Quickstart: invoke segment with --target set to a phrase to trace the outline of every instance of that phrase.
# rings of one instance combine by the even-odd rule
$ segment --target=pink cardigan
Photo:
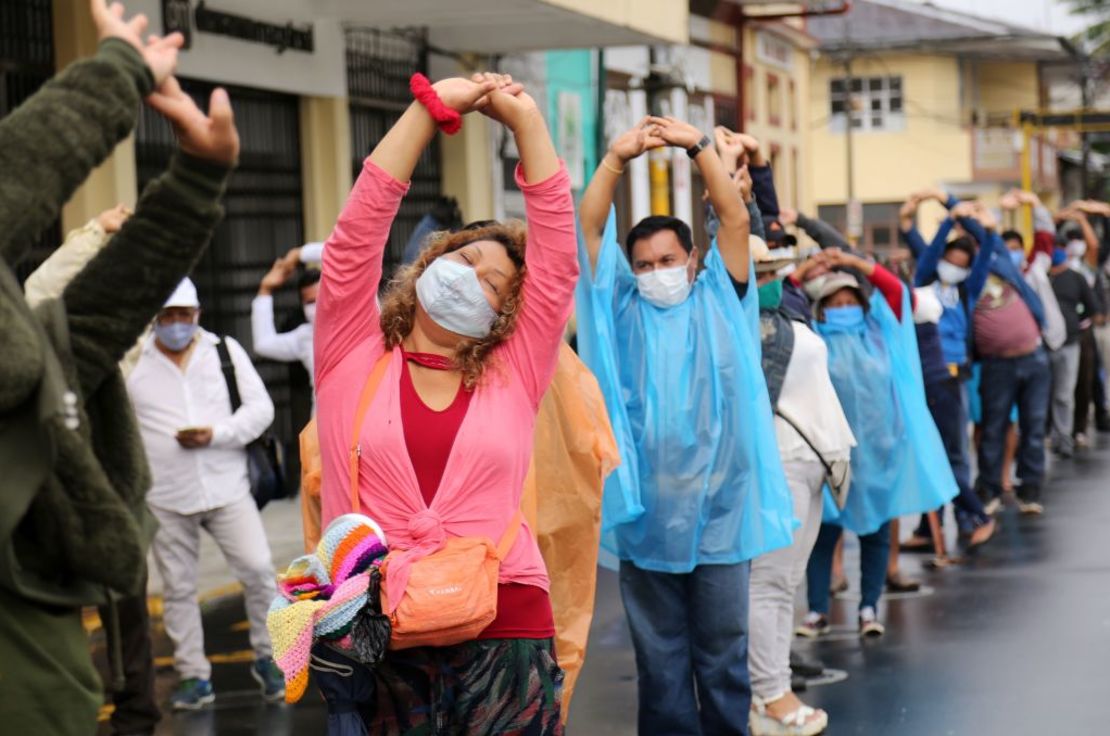
[[[523,303],[514,334],[490,356],[493,362],[475,392],[453,447],[438,491],[430,507],[423,501],[405,444],[400,411],[401,352],[396,349],[364,423],[361,436],[360,499],[364,512],[383,526],[391,550],[399,550],[386,583],[390,602],[400,601],[413,562],[440,549],[448,536],[484,536],[497,543],[519,505],[533,447],[533,429],[538,407],[554,373],[563,330],[571,312],[578,269],[573,203],[568,173],[563,167],[546,181],[526,185],[519,169],[515,177],[525,197],[528,228]],[[367,160],[325,247],[315,326],[315,375],[318,431],[322,458],[322,524],[350,511],[348,453],[358,397],[373,364],[383,354],[384,344],[375,297],[382,274],[382,259],[391,225],[409,185],[397,181]],[[545,567],[533,535],[521,534],[501,567],[500,580],[550,588]]]

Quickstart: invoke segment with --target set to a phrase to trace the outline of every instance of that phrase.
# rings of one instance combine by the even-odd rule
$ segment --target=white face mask
[[[967,279],[970,273],[970,269],[957,266],[945,260],[941,260],[937,266],[937,273],[941,282],[950,285],[956,285],[961,283]]]
[[[487,336],[497,315],[487,300],[476,273],[473,268],[441,256],[430,264],[416,282],[416,292],[421,305],[435,323],[446,330],[471,338],[479,339]]]
[[[640,296],[655,306],[661,308],[667,308],[683,303],[688,297],[692,286],[688,275],[689,269],[688,265],[659,269],[636,275],[637,285]]]
[[[304,317],[309,324],[314,324],[316,312],[316,302],[303,305]]]
[[[1087,243],[1083,240],[1069,240],[1066,246],[1066,252],[1069,258],[1075,259],[1079,259],[1083,258],[1087,250]]]

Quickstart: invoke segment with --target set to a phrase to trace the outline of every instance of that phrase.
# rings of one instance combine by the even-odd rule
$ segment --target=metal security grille
[[[223,202],[226,213],[208,249],[193,273],[202,304],[202,325],[213,332],[234,337],[251,353],[250,307],[261,279],[276,258],[304,242],[298,99],[294,96],[246,88],[228,87],[242,144],[239,165],[230,180]],[[308,417],[311,398],[305,373],[301,365],[256,361],[258,369],[267,386],[276,408],[274,431],[291,447]],[[161,117],[144,107],[136,134],[136,153],[140,188],[162,173],[176,147],[171,129]],[[278,330],[284,331],[303,321],[296,289],[288,288],[275,293],[275,312]],[[213,84],[182,79],[182,86],[205,110]]]
[[[5,116],[38,90],[54,74],[54,51],[52,27],[52,0],[0,0],[0,117]],[[15,272],[22,282],[60,243],[61,236],[60,223],[56,222],[41,235],[28,256],[19,265]]]
[[[426,34],[418,30],[389,32],[376,29],[348,28],[346,32],[346,54],[352,140],[352,169],[355,179],[361,170],[365,158],[412,101],[408,80],[415,71],[426,72],[427,62]],[[413,175],[411,187],[393,224],[384,263],[385,283],[398,265],[405,245],[419,221],[431,208],[441,191],[440,164],[438,141],[434,140],[422,156]]]

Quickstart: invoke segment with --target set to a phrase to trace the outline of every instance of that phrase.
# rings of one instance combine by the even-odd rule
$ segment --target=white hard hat
[[[163,306],[163,308],[177,307],[200,308],[199,300],[196,287],[192,281],[186,277],[180,283]]]

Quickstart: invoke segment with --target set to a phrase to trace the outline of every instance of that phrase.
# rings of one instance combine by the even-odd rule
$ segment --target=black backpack
[[[269,427],[262,435],[247,446],[249,476],[251,493],[260,511],[269,501],[286,497],[286,466],[284,449]],[[221,363],[221,367],[228,390],[232,413],[238,410],[242,403],[234,366],[224,339],[220,339],[216,346]]]

